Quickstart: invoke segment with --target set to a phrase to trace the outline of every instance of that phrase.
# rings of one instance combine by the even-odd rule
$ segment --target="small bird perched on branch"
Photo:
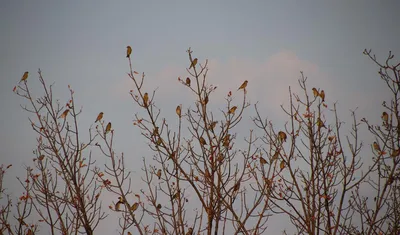
[[[118,201],[115,205],[115,211],[120,211],[120,208],[123,203],[124,205],[124,202],[122,198],[123,197],[118,197],[119,200]]]
[[[238,90],[243,89],[245,89],[247,86],[248,82],[249,81],[245,80],[242,85],[238,88]]]
[[[325,100],[325,94],[324,90],[321,90],[320,94],[319,95],[321,98],[323,103]]]
[[[318,90],[314,87],[315,88],[312,88],[313,93],[314,97],[320,96],[319,95],[319,94]]]
[[[389,116],[387,112],[383,112],[381,117],[384,123],[384,125],[387,125],[389,118]]]
[[[180,198],[180,190],[178,190],[172,197],[171,201],[175,200],[176,199]]]
[[[134,212],[136,211],[139,206],[139,203],[137,202],[135,202],[130,208],[131,211]]]
[[[103,112],[100,112],[97,117],[95,121],[95,124],[98,120],[99,122],[103,117]]]
[[[237,108],[237,106],[234,106],[228,110],[228,114],[234,114]]]
[[[148,105],[148,102],[149,98],[148,93],[146,92],[143,97],[143,102],[145,107],[149,106]]]
[[[317,123],[316,123],[319,129],[322,128],[326,128],[325,124],[324,123],[319,116],[317,119]]]
[[[190,227],[187,232],[186,235],[192,235],[193,233],[193,228]]]
[[[190,70],[193,66],[193,69],[196,65],[198,61],[198,60],[196,57],[192,62],[189,68]]]
[[[206,140],[202,137],[200,137],[199,140],[200,144],[203,145],[207,145]]]
[[[159,168],[156,174],[159,180],[161,179],[162,170],[160,169]]]
[[[278,132],[278,137],[281,143],[284,142],[286,142],[287,136],[285,132],[281,131]]]
[[[20,82],[25,81],[28,77],[29,72],[27,70],[23,75],[20,81]]]
[[[187,77],[185,82],[187,86],[189,86],[190,88],[191,82],[191,81],[189,77]]]
[[[127,56],[125,57],[130,58],[130,56],[132,52],[132,48],[129,46],[127,46]]]
[[[67,109],[58,117],[61,118],[65,119],[69,112],[69,109]]]
[[[180,119],[181,116],[181,107],[179,104],[176,108],[176,113]]]
[[[106,134],[111,131],[111,122],[109,122],[106,127],[105,131],[105,135]]]
[[[267,163],[266,159],[260,156],[260,162],[263,166],[264,165]]]
[[[381,149],[378,143],[377,142],[373,142],[373,147],[377,152],[381,152]]]

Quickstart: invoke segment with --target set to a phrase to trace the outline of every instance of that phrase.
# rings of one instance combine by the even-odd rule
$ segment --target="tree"
[[[194,96],[193,107],[183,107],[180,103],[163,109],[175,109],[178,125],[169,123],[163,116],[163,110],[156,106],[157,92],[146,90],[146,76],[133,70],[128,46],[129,76],[136,89],[130,92],[134,103],[142,111],[135,115],[134,125],[139,128],[153,155],[153,160],[143,159],[143,179],[148,187],[138,190],[131,186],[131,173],[125,163],[123,154],[117,155],[113,145],[114,133],[111,122],[104,120],[102,111],[96,119],[94,128],[89,127],[89,139],[83,142],[78,125],[81,110],[76,109],[73,90],[69,88],[71,99],[63,106],[53,98],[52,85],[48,86],[39,71],[39,78],[43,91],[43,97],[33,100],[28,84],[29,78],[23,79],[14,91],[28,101],[29,106],[22,107],[27,111],[35,114],[36,120],[30,119],[33,129],[38,135],[35,153],[37,157],[32,168],[27,168],[27,179],[21,182],[26,192],[19,202],[27,208],[16,216],[15,229],[10,228],[9,206],[3,207],[1,214],[2,231],[12,234],[34,233],[47,227],[52,234],[59,233],[65,234],[80,233],[93,234],[99,222],[106,219],[108,213],[120,213],[120,234],[262,234],[268,232],[268,220],[273,216],[288,220],[292,225],[287,228],[301,234],[399,234],[399,222],[400,127],[398,119],[399,65],[390,64],[394,56],[390,53],[385,63],[381,65],[370,51],[364,51],[380,68],[380,75],[394,96],[389,105],[383,103],[382,123],[373,125],[364,118],[361,122],[353,115],[352,131],[346,135],[342,135],[342,124],[334,103],[332,109],[325,99],[325,91],[321,88],[309,88],[306,77],[301,73],[299,84],[302,94],[294,94],[289,86],[290,106],[281,108],[288,118],[285,126],[278,126],[263,117],[259,110],[259,104],[255,104],[256,115],[253,119],[255,130],[250,129],[248,134],[237,132],[237,127],[251,106],[247,99],[247,81],[237,85],[239,89],[226,94],[226,106],[215,110],[209,104],[217,90],[207,79],[208,61],[202,62],[193,56],[191,49],[187,50],[189,59],[188,78],[178,80],[183,89],[188,89]],[[358,134],[363,122],[377,140],[366,148]],[[104,190],[118,198],[109,209],[102,207],[101,200]],[[90,155],[97,149],[109,160],[104,167],[99,167]],[[34,212],[42,218],[31,226],[21,223]],[[360,193],[364,187],[371,187],[376,196],[373,201]],[[364,159],[370,157],[371,153],[375,154],[371,165],[367,166]],[[233,97],[240,97],[240,104],[235,102]],[[364,152],[371,145],[370,155]]]
[[[365,118],[362,119],[371,134],[374,136],[375,140],[371,148],[374,155],[373,161],[374,163],[369,169],[372,173],[364,180],[371,188],[374,193],[373,201],[360,193],[360,187],[356,187],[350,198],[350,205],[353,212],[360,220],[361,228],[357,228],[357,232],[364,234],[400,234],[400,198],[400,129],[399,97],[400,79],[400,63],[393,61],[394,55],[390,52],[384,63],[379,62],[374,54],[369,50],[364,50],[364,54],[368,56],[379,68],[379,73],[380,77],[386,84],[391,95],[390,102],[382,101],[383,110],[380,116],[382,120],[382,123],[372,124]]]
[[[96,137],[89,130],[89,140],[82,142],[77,118],[80,114],[81,110],[76,109],[72,89],[70,89],[70,98],[65,106],[56,101],[53,96],[52,85],[47,86],[39,69],[39,78],[44,94],[40,98],[34,99],[29,89],[27,79],[23,80],[23,85],[19,85],[15,92],[28,101],[29,105],[22,108],[35,115],[36,119],[29,119],[33,129],[37,134],[37,146],[33,153],[38,157],[34,161],[34,166],[26,169],[28,176],[25,182],[20,181],[26,191],[25,197],[19,200],[24,201],[29,200],[29,206],[33,208],[41,219],[37,222],[47,224],[52,234],[68,234],[81,233],[92,234],[100,221],[105,218],[105,214],[102,210],[100,196],[104,187],[96,181],[97,168],[90,152],[86,153]]]

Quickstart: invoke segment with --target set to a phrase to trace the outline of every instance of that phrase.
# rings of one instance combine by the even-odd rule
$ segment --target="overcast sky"
[[[42,69],[45,80],[55,83],[57,95],[64,103],[68,94],[67,85],[72,85],[78,102],[84,109],[79,122],[87,130],[101,110],[105,113],[105,119],[112,121],[116,134],[116,150],[131,157],[132,169],[139,175],[143,157],[151,156],[138,129],[132,125],[133,115],[139,110],[133,105],[128,93],[132,86],[126,74],[129,69],[125,54],[127,44],[132,46],[132,61],[135,70],[146,73],[147,89],[159,88],[158,104],[161,108],[170,110],[166,115],[172,114],[177,104],[189,102],[192,97],[177,81],[177,77],[187,77],[186,69],[189,65],[186,51],[190,46],[201,63],[209,59],[209,81],[219,87],[214,103],[224,105],[223,98],[230,90],[236,89],[245,79],[249,81],[248,91],[251,102],[259,101],[265,116],[277,121],[283,116],[279,105],[287,103],[287,91],[289,86],[296,87],[301,70],[307,75],[310,87],[319,87],[326,91],[328,105],[338,102],[343,119],[350,118],[348,110],[358,108],[358,115],[378,122],[382,109],[379,105],[388,98],[385,85],[377,75],[377,67],[361,52],[366,48],[371,48],[381,60],[385,58],[390,50],[400,58],[399,1],[185,1],[27,1],[3,0],[0,9],[0,104],[1,115],[0,130],[0,164],[13,164],[13,170],[7,177],[5,185],[12,190],[16,184],[15,176],[23,174],[23,166],[32,163],[35,136],[27,119],[29,115],[19,107],[25,102],[11,91],[24,72],[30,71],[29,85],[38,89],[37,70]],[[115,228],[102,228],[106,235],[115,232]],[[101,165],[106,160],[98,159]]]

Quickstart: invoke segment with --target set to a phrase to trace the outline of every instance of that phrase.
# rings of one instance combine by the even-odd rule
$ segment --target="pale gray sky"
[[[177,83],[177,76],[186,77],[185,67],[189,67],[186,51],[189,46],[200,60],[210,59],[210,82],[219,86],[219,91],[216,102],[221,101],[226,93],[240,85],[243,80],[249,80],[249,95],[252,102],[259,100],[266,116],[278,121],[282,114],[278,106],[286,101],[288,85],[296,86],[300,69],[308,76],[310,87],[321,87],[326,90],[328,103],[338,101],[343,118],[349,118],[348,110],[359,107],[360,118],[365,116],[372,120],[378,120],[381,112],[379,106],[385,98],[385,87],[377,75],[377,70],[372,61],[362,55],[363,48],[371,48],[382,60],[390,50],[400,57],[399,1],[182,1],[92,1],[21,1],[3,0],[0,10],[0,108],[1,112],[0,133],[0,164],[13,164],[13,170],[7,177],[6,186],[12,190],[16,184],[15,176],[22,173],[24,164],[31,164],[35,138],[27,118],[28,114],[19,107],[23,100],[11,92],[25,71],[30,71],[29,84],[38,88],[37,71],[40,67],[47,82],[55,82],[57,94],[61,99],[66,99],[68,83],[72,86],[79,104],[83,105],[85,111],[81,116],[81,124],[86,130],[94,120],[99,111],[104,111],[106,118],[112,121],[116,134],[116,149],[131,157],[132,169],[140,174],[141,158],[150,154],[137,130],[132,124],[132,117],[137,111],[129,98],[130,82],[126,74],[129,68],[125,55],[125,47],[130,44],[133,48],[132,59],[135,70],[147,73],[148,88],[160,87],[159,97],[166,96],[157,102],[165,110],[191,98]],[[173,107],[166,115],[173,114]]]

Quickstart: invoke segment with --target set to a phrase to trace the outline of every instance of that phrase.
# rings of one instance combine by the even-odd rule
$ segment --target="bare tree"
[[[36,99],[31,94],[26,78],[21,81],[19,86],[14,88],[14,92],[28,101],[28,105],[22,108],[28,112],[34,114],[34,118],[29,119],[33,129],[37,134],[37,147],[34,151],[35,156],[33,168],[27,167],[28,178],[25,182],[21,182],[31,200],[31,205],[40,218],[40,222],[47,224],[51,234],[75,234],[79,233],[92,234],[101,220],[105,218],[99,197],[104,187],[96,181],[96,171],[95,162],[91,157],[91,152],[89,148],[96,136],[89,131],[89,139],[85,142],[81,140],[80,130],[78,128],[78,117],[81,111],[75,107],[74,92],[70,87],[70,98],[64,107],[53,95],[52,85],[47,86],[39,69],[39,78],[44,95]]]
[[[373,199],[361,194],[358,186],[351,198],[351,206],[358,218],[361,225],[357,230],[360,234],[400,234],[400,198],[400,130],[399,112],[400,84],[400,63],[393,61],[394,55],[390,52],[384,63],[379,62],[374,54],[369,49],[362,52],[366,55],[378,66],[380,78],[385,82],[392,98],[389,102],[383,101],[383,110],[380,114],[382,121],[381,123],[372,124],[366,118],[362,119],[368,128],[369,132],[374,136],[375,141],[369,145],[374,155],[373,161],[376,163],[369,168],[373,172],[365,181],[368,185],[373,193]]]
[[[27,167],[27,180],[20,181],[26,191],[18,211],[19,227],[12,231],[9,222],[10,209],[6,206],[2,208],[1,217],[2,231],[12,234],[34,233],[47,225],[52,233],[73,234],[81,233],[92,234],[100,221],[107,218],[100,200],[104,189],[115,196],[114,204],[109,207],[109,213],[118,213],[120,234],[263,234],[267,232],[269,217],[276,216],[288,220],[297,234],[399,234],[399,157],[400,153],[399,138],[400,128],[398,119],[399,65],[390,65],[393,55],[389,54],[386,64],[380,64],[369,51],[364,51],[380,68],[380,75],[394,95],[390,105],[382,104],[386,110],[382,114],[383,123],[374,126],[365,119],[359,121],[353,111],[352,129],[351,133],[342,133],[342,123],[336,109],[336,104],[328,104],[325,100],[325,91],[321,88],[308,88],[307,79],[302,72],[299,82],[302,94],[296,94],[289,88],[290,106],[282,108],[288,119],[284,126],[277,126],[260,114],[259,103],[255,104],[256,115],[253,119],[256,130],[249,128],[249,133],[238,133],[238,127],[250,106],[247,100],[247,81],[237,85],[239,90],[228,92],[225,98],[226,105],[217,109],[210,105],[218,88],[208,81],[208,61],[199,61],[188,48],[188,77],[184,79],[179,78],[177,84],[194,95],[193,105],[188,107],[178,104],[161,108],[157,106],[157,90],[147,90],[145,74],[140,74],[133,70],[130,57],[132,50],[128,45],[129,77],[136,88],[129,93],[139,110],[135,115],[134,125],[139,128],[153,156],[152,160],[143,159],[143,181],[147,187],[138,189],[132,185],[131,171],[125,163],[124,154],[117,154],[113,144],[115,133],[111,122],[105,120],[101,111],[94,122],[95,128],[89,127],[89,139],[83,142],[78,125],[78,117],[82,111],[75,108],[73,90],[69,88],[70,98],[64,107],[53,97],[52,86],[47,86],[39,70],[39,78],[44,95],[37,99],[33,99],[25,75],[14,91],[28,101],[29,105],[22,108],[34,114],[35,119],[30,119],[33,129],[38,135],[33,167]],[[363,121],[377,141],[371,144],[375,157],[370,165],[366,165],[361,156],[364,148],[359,133]],[[90,157],[92,148],[98,149],[107,159],[107,164],[102,168]],[[42,219],[32,226],[23,226],[21,222],[32,214],[32,208]],[[376,195],[373,202],[359,193],[364,187],[370,187]],[[175,110],[175,120],[167,121],[164,110]],[[235,102],[234,97],[240,97],[240,103]]]
[[[252,147],[256,139],[252,131],[246,140],[248,148],[241,150],[234,147],[236,135],[234,128],[241,121],[244,111],[249,105],[246,100],[246,81],[235,94],[243,96],[241,104],[233,104],[232,91],[227,95],[226,100],[227,107],[215,113],[208,104],[217,88],[207,82],[207,61],[203,64],[193,57],[190,48],[188,52],[190,64],[188,71],[190,77],[179,80],[184,89],[189,89],[195,96],[194,107],[184,107],[180,104],[170,108],[175,110],[178,126],[170,125],[165,118],[161,118],[161,111],[156,105],[156,92],[145,91],[145,74],[140,75],[132,69],[131,62],[129,75],[136,88],[131,94],[134,102],[146,112],[144,116],[136,115],[135,124],[142,132],[154,154],[155,165],[149,164],[144,160],[144,180],[148,186],[147,190],[143,189],[141,192],[145,200],[139,201],[142,211],[140,219],[136,220],[127,199],[129,194],[133,194],[130,187],[126,190],[121,190],[121,184],[127,177],[123,173],[123,156],[117,160],[111,149],[107,155],[112,159],[107,174],[116,177],[117,185],[110,185],[110,189],[121,197],[126,209],[123,216],[127,222],[123,223],[122,230],[128,229],[134,223],[141,233],[180,234],[204,233],[209,234],[234,233],[257,234],[265,231],[268,218],[268,201],[264,199],[263,186],[259,184],[252,194],[247,192],[246,182],[250,182],[253,178],[254,167],[249,167],[256,163],[257,150]],[[145,214],[155,221],[151,228],[142,221]],[[188,209],[190,204],[199,206],[191,213]],[[188,135],[182,135],[187,130]],[[140,199],[139,194],[135,197]]]

